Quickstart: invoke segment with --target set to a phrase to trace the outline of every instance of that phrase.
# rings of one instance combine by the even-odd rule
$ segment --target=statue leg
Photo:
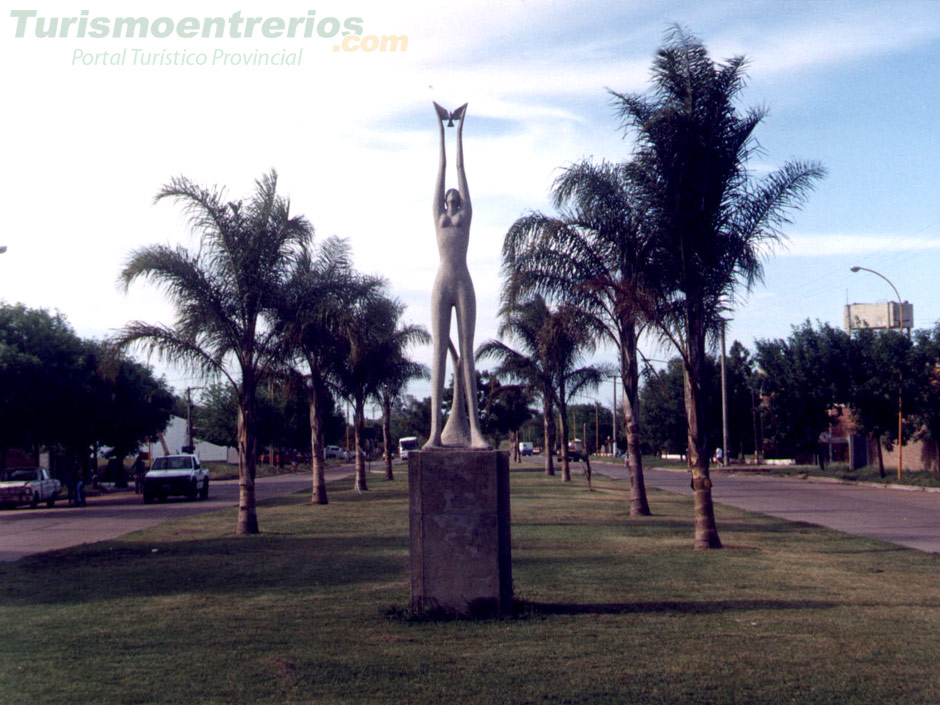
[[[424,448],[441,447],[441,438],[442,426],[441,422],[442,412],[443,391],[446,369],[446,359],[450,333],[450,327],[451,307],[445,303],[440,284],[436,280],[432,293],[431,318],[433,353],[431,371],[431,428],[429,434],[429,439]]]
[[[461,361],[461,372],[465,384],[470,430],[470,448],[486,448],[490,447],[483,435],[479,423],[479,417],[477,401],[473,343],[476,316],[475,295],[472,282],[467,274],[466,281],[461,282],[456,309],[458,330],[458,342]]]
[[[451,340],[448,347],[454,372],[454,388],[453,401],[450,414],[441,435],[442,446],[468,447],[470,443],[470,434],[466,406],[463,377],[460,371],[462,367],[457,351]]]

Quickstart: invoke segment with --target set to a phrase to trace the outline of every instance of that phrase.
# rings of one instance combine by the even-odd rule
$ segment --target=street
[[[806,522],[849,533],[885,541],[927,552],[940,552],[940,493],[917,490],[907,491],[857,485],[743,474],[712,472],[714,502],[789,520]],[[644,469],[644,476],[647,486],[689,496],[692,492],[688,473],[684,471]],[[627,469],[621,465],[594,462],[595,472],[614,478],[627,481]]]
[[[182,497],[172,497],[168,501],[144,505],[141,496],[132,491],[121,491],[88,498],[87,506],[80,508],[69,507],[66,499],[60,499],[53,508],[21,508],[0,511],[0,561],[13,561],[30,554],[109,539],[156,525],[165,521],[235,506],[238,500],[238,480],[211,482],[209,499],[205,501],[189,501]],[[310,491],[312,484],[311,473],[305,472],[256,479],[256,500],[260,501],[304,490]],[[352,475],[352,466],[327,469],[327,482]]]
[[[788,520],[806,522],[923,551],[940,553],[940,492],[891,490],[866,486],[743,474],[713,472],[713,497],[716,502]],[[130,492],[117,492],[91,498],[85,508],[70,508],[62,498],[54,508],[0,510],[0,561],[13,561],[30,554],[108,539],[153,526],[165,521],[238,505],[238,484],[236,480],[212,482],[209,500],[193,502],[179,498],[144,506],[141,496]],[[311,489],[311,478],[308,472],[257,479],[256,495],[258,501]],[[646,486],[688,496],[692,495],[686,471],[644,469]],[[627,472],[623,465],[594,461],[594,472],[627,482]],[[354,470],[349,466],[327,470],[327,481],[350,476]]]

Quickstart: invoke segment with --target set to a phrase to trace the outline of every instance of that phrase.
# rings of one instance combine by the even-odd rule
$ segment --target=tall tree
[[[641,393],[641,409],[651,448],[656,452],[686,453],[687,430],[684,400],[684,368],[681,358],[673,357],[662,371],[647,367],[644,372],[644,383]],[[721,436],[720,373],[719,364],[714,358],[706,357],[703,382],[709,404],[706,415],[708,437],[717,442]]]
[[[536,294],[530,300],[511,305],[503,305],[500,313],[503,319],[498,330],[498,336],[517,341],[521,350],[517,350],[498,340],[487,341],[477,348],[476,355],[479,359],[493,358],[499,362],[493,373],[522,383],[532,394],[542,399],[545,426],[546,474],[553,474],[551,455],[554,449],[554,409],[561,414],[561,443],[562,481],[570,481],[570,464],[568,452],[568,426],[566,409],[570,398],[580,391],[597,385],[603,375],[601,370],[592,366],[579,366],[585,353],[593,351],[593,338],[584,314],[573,306],[562,306],[553,311],[541,295]]]
[[[412,334],[402,335],[406,328],[399,324],[390,342],[392,348],[383,365],[382,376],[377,395],[383,413],[382,428],[386,479],[390,481],[394,479],[392,463],[393,453],[393,444],[391,424],[393,406],[399,401],[408,383],[412,380],[430,378],[430,372],[427,367],[407,357],[407,347],[414,343],[426,344],[430,342],[430,336],[423,327],[412,326]]]
[[[917,405],[919,412],[914,420],[921,429],[918,435],[933,444],[934,459],[937,463],[937,473],[940,478],[940,323],[929,330],[916,331],[912,369],[916,385]]]
[[[365,404],[371,398],[377,398],[394,365],[396,353],[413,344],[427,339],[427,332],[419,326],[402,324],[401,320],[405,307],[401,302],[388,296],[381,291],[372,295],[359,298],[342,321],[341,333],[347,345],[345,357],[338,361],[335,376],[342,394],[351,402],[354,412],[354,431],[356,450],[356,490],[363,491],[368,489],[362,447],[365,418]]]
[[[394,437],[399,438],[412,436],[419,437],[418,446],[422,445],[421,441],[426,438],[430,425],[430,396],[419,400],[412,395],[407,394],[393,401],[392,420]]]
[[[115,342],[122,347],[137,345],[158,352],[162,357],[209,377],[222,376],[238,395],[239,507],[236,534],[253,534],[259,531],[255,500],[255,473],[257,458],[257,388],[270,364],[274,348],[271,327],[265,326],[262,317],[272,306],[277,292],[283,287],[292,267],[311,241],[313,228],[304,216],[291,216],[289,199],[277,194],[277,175],[273,170],[256,182],[255,191],[249,200],[227,201],[224,189],[200,187],[185,177],[174,178],[159,191],[154,201],[169,199],[182,206],[200,243],[195,251],[156,244],[133,251],[120,276],[126,290],[136,280],[150,281],[161,287],[177,311],[174,326],[131,321],[118,335]]]
[[[756,409],[754,407],[757,400],[752,398],[751,382],[756,372],[752,356],[745,346],[735,339],[726,358],[726,368],[728,395],[729,439],[729,452],[735,451],[732,455],[740,453],[742,457],[749,453],[754,453],[759,446],[755,436]]]
[[[304,390],[309,406],[309,434],[311,450],[312,482],[311,504],[328,504],[325,474],[324,441],[324,413],[334,387],[334,373],[349,353],[349,342],[343,334],[348,316],[362,297],[374,296],[382,287],[381,280],[363,276],[354,270],[349,245],[339,238],[329,238],[316,248],[309,249],[298,259],[275,307],[274,318],[283,360],[289,370],[296,371],[291,377],[299,388]]]
[[[502,384],[496,375],[489,372],[478,373],[482,393],[478,406],[481,418],[481,428],[493,447],[498,449],[504,437],[509,436],[511,458],[516,462],[522,461],[519,449],[519,431],[526,422],[532,418],[532,412],[529,407],[530,399],[522,385]]]
[[[136,452],[143,441],[163,431],[169,422],[175,401],[175,397],[164,379],[155,377],[151,369],[124,356],[112,357],[102,344],[95,344],[99,360],[95,383],[97,403],[85,405],[96,426],[93,436],[86,440],[112,447],[116,458],[123,458]]]
[[[671,305],[660,307],[662,330],[673,341],[684,362],[689,463],[695,499],[695,547],[700,549],[721,547],[713,510],[702,380],[707,334],[719,326],[719,314],[741,290],[748,291],[762,276],[761,258],[766,246],[781,239],[790,209],[802,204],[816,181],[824,175],[824,169],[816,163],[790,162],[757,182],[750,176],[749,161],[759,147],[752,133],[765,116],[763,108],[740,113],[735,103],[744,85],[745,58],[738,56],[721,63],[713,60],[700,40],[680,28],[674,28],[652,62],[653,91],[648,95],[611,93],[624,129],[635,133],[636,145],[629,171],[657,242],[657,260],[664,276],[661,285]]]
[[[81,408],[90,376],[94,375],[95,365],[90,356],[92,350],[74,332],[64,316],[41,309],[30,309],[21,304],[0,306],[0,462],[5,463],[7,449],[13,447],[30,449],[37,464],[41,446],[62,442],[69,430],[74,409]]]
[[[885,477],[882,444],[890,450],[897,442],[900,429],[902,438],[910,435],[914,429],[911,425],[902,423],[899,430],[899,394],[903,402],[902,407],[910,419],[920,419],[921,404],[926,398],[922,388],[931,384],[922,355],[915,350],[911,339],[899,331],[877,331],[862,327],[854,333],[851,340],[852,357],[842,363],[853,372],[851,391],[848,398],[857,430],[877,440],[879,475]],[[918,341],[925,341],[924,336],[919,336]]]
[[[556,300],[577,306],[586,316],[586,323],[617,348],[619,372],[622,382],[628,458],[631,481],[631,516],[650,515],[644,482],[640,441],[638,339],[650,316],[650,310],[655,304],[652,281],[658,270],[648,234],[643,226],[642,204],[636,196],[628,165],[583,161],[564,170],[553,186],[553,201],[560,214],[556,217],[533,212],[517,220],[507,234],[503,248],[503,300],[510,303],[532,292],[538,292]]]
[[[756,340],[756,361],[762,373],[762,385],[768,417],[768,439],[782,456],[811,455],[819,450],[819,434],[828,428],[832,413],[839,413],[842,405],[851,398],[853,361],[855,357],[850,336],[842,330],[822,323],[817,331],[808,320],[800,326],[794,327],[788,339]]]
[[[499,377],[517,381],[523,385],[529,394],[541,401],[542,406],[545,474],[549,476],[554,475],[555,415],[553,380],[549,360],[543,354],[543,347],[540,342],[540,333],[550,311],[543,298],[537,295],[529,301],[510,305],[504,303],[501,311],[502,321],[498,330],[499,337],[509,339],[517,344],[515,348],[500,340],[489,340],[480,345],[475,353],[478,360],[493,359],[498,363],[492,372]]]

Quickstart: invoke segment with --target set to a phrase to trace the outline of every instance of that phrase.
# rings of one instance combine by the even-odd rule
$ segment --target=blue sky
[[[626,160],[632,145],[619,131],[605,88],[635,93],[647,89],[650,61],[670,24],[681,23],[702,39],[717,59],[743,53],[751,62],[741,106],[765,105],[770,111],[756,134],[765,152],[752,166],[758,176],[792,158],[822,161],[830,173],[786,230],[790,242],[766,261],[766,281],[738,305],[729,335],[751,347],[755,338],[784,337],[805,318],[840,324],[845,301],[874,302],[894,296],[886,283],[871,274],[848,272],[853,263],[881,271],[913,305],[918,328],[940,322],[937,265],[940,261],[940,72],[940,1],[877,2],[824,0],[723,2],[561,2],[510,0],[499,2],[199,2],[112,2],[70,3],[25,1],[7,7],[36,10],[41,16],[78,16],[169,18],[228,16],[293,17],[315,10],[317,19],[360,17],[365,35],[407,35],[407,52],[348,53],[332,50],[340,38],[164,39],[15,38],[16,21],[4,12],[0,24],[0,58],[7,109],[3,179],[6,254],[0,256],[0,299],[61,310],[82,335],[101,337],[134,318],[169,321],[173,316],[155,289],[137,285],[126,296],[114,285],[122,263],[133,248],[155,242],[192,243],[181,214],[169,204],[152,205],[152,196],[171,176],[183,174],[202,184],[225,184],[234,198],[249,193],[254,178],[275,167],[295,210],[308,216],[321,236],[349,237],[360,269],[385,274],[394,293],[408,304],[408,320],[427,325],[429,293],[438,261],[429,209],[438,157],[432,99],[452,108],[469,101],[464,143],[474,214],[469,261],[478,297],[477,342],[495,335],[501,241],[508,226],[528,208],[542,209],[557,169],[583,158]],[[304,53],[296,66],[85,66],[75,53],[126,50],[148,51]],[[179,370],[165,369],[177,388],[196,382]],[[649,357],[671,355],[646,342]],[[427,362],[429,347],[414,354]]]

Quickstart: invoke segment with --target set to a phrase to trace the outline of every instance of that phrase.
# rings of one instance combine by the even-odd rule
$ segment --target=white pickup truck
[[[204,500],[208,498],[209,484],[209,470],[202,466],[198,458],[190,454],[170,455],[155,459],[143,482],[143,502],[150,505],[155,499],[165,500],[169,495],[183,495],[192,500],[199,499]]]
[[[28,504],[35,508],[41,502],[45,502],[48,507],[53,507],[61,491],[61,483],[50,476],[46,468],[34,467],[8,469],[0,471],[0,507],[11,507],[22,504]]]

